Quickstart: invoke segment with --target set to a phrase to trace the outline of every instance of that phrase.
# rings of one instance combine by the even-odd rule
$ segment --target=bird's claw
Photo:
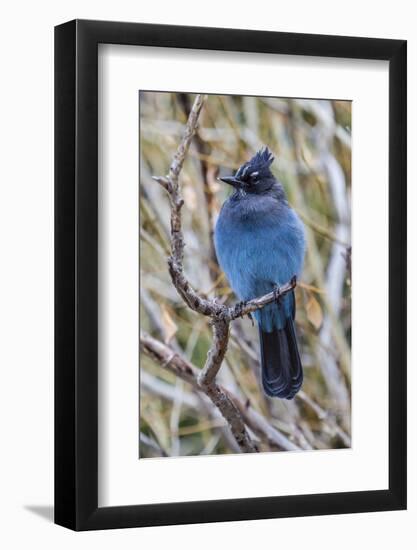
[[[279,285],[275,285],[273,290],[274,298],[274,299],[280,307],[282,299],[281,290]]]
[[[241,301],[237,303],[236,308],[236,312],[238,317],[241,317],[243,312],[244,307],[245,307],[247,302],[245,301]]]
[[[295,274],[291,279],[290,281],[291,285],[295,287],[297,284],[297,277]]]

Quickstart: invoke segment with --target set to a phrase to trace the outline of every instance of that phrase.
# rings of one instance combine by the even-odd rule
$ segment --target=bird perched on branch
[[[267,147],[257,153],[247,162],[240,167],[234,176],[219,178],[233,187],[235,191],[223,205],[215,228],[214,239],[218,260],[239,300],[246,301],[270,293],[301,274],[305,251],[304,226],[295,212],[289,205],[283,188],[269,169],[274,157]],[[302,385],[303,375],[294,324],[295,312],[295,301],[294,290],[254,313],[259,327],[263,389],[268,396],[292,399]]]

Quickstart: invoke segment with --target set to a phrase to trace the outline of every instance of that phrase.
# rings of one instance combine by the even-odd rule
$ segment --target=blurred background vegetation
[[[350,239],[351,165],[351,102],[341,101],[210,95],[200,116],[198,131],[194,138],[180,177],[184,200],[183,227],[186,243],[184,268],[192,285],[208,296],[231,302],[236,301],[217,263],[212,240],[213,228],[221,206],[231,190],[216,177],[232,173],[261,147],[267,145],[276,156],[271,169],[284,186],[290,203],[305,223],[307,235],[307,251],[304,270],[296,292],[298,336],[305,376],[302,391],[291,401],[271,399],[263,394],[259,376],[257,327],[248,319],[234,321],[227,356],[219,374],[220,383],[253,407],[273,426],[302,449],[323,449],[349,447],[351,426],[350,365],[351,318]],[[166,174],[181,137],[194,97],[192,93],[140,92],[140,327],[168,344],[199,368],[203,367],[211,340],[210,320],[193,312],[186,307],[170,281],[166,261],[169,251],[169,203],[164,191],[151,177]],[[239,452],[224,420],[213,405],[182,381],[141,353],[140,364],[140,457],[222,454]],[[261,451],[280,451],[277,447],[254,436]]]

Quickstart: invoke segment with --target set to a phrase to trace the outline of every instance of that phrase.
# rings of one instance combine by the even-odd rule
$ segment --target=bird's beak
[[[222,181],[236,188],[241,186],[242,185],[241,181],[237,178],[233,176],[229,176],[231,177],[224,177],[218,178]]]

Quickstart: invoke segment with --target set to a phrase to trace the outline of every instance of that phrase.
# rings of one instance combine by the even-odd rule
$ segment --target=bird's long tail
[[[292,399],[301,387],[303,379],[303,373],[302,366],[299,354],[293,318],[289,317],[286,321],[283,329],[274,328],[271,332],[267,332],[259,328],[262,370],[262,381],[265,393],[270,396],[288,399]]]

